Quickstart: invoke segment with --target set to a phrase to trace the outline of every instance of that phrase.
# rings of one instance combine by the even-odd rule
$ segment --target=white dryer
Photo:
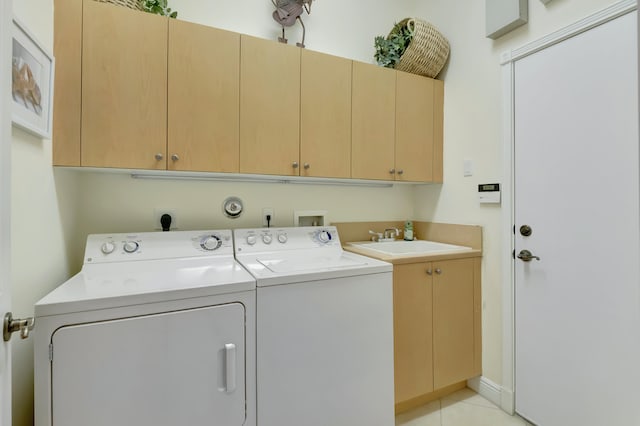
[[[35,426],[177,426],[226,426],[255,425],[255,279],[234,260],[231,230],[95,235],[88,237],[82,270],[35,304]]]
[[[241,229],[234,231],[236,257],[257,279],[257,426],[351,426],[355,425],[390,426],[394,424],[392,264],[343,251],[335,227],[300,227],[296,228]]]

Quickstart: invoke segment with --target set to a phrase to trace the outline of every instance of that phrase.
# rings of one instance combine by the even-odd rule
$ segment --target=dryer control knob
[[[200,243],[200,246],[204,249],[208,251],[212,251],[218,249],[222,244],[222,242],[219,237],[218,237],[214,235],[209,235],[211,236],[207,236],[203,237]]]
[[[139,247],[139,245],[137,242],[133,241],[128,241],[126,242],[125,242],[123,247],[125,252],[128,253],[133,253],[137,251]]]
[[[246,238],[246,240],[247,244],[252,245],[254,245],[256,242],[256,236],[254,235],[248,235]]]
[[[263,236],[262,234],[262,239],[263,243],[267,244],[271,244],[273,238],[272,237],[270,234],[264,234]]]
[[[318,238],[320,242],[324,243],[328,243],[332,238],[331,234],[327,231],[320,231],[318,235]]]
[[[101,249],[102,253],[106,255],[112,253],[115,249],[115,244],[112,242],[106,242],[102,244]]]
[[[279,233],[277,237],[278,241],[283,244],[287,242],[288,239],[287,234],[283,233]]]

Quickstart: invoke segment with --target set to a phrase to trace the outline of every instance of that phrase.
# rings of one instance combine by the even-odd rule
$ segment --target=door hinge
[[[515,250],[513,250],[512,253],[512,258],[515,259]]]
[[[53,360],[53,346],[52,342],[49,346],[49,361],[52,362]]]

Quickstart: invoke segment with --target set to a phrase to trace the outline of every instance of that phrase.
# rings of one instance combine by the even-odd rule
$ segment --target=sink
[[[398,240],[391,242],[375,242],[347,243],[351,246],[362,249],[375,251],[390,256],[401,256],[412,255],[416,256],[423,255],[454,253],[459,253],[474,250],[471,247],[461,246],[425,240],[418,240],[410,241]]]

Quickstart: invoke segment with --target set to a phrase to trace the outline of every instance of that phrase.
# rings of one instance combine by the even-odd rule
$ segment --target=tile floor
[[[397,415],[395,426],[532,426],[528,422],[517,416],[511,416],[507,414],[491,402],[485,399],[470,389],[466,388],[408,412]]]

